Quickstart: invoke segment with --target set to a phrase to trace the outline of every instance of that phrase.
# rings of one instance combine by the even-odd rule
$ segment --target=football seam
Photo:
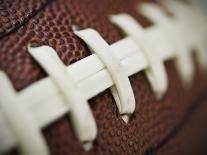
[[[193,115],[193,114],[197,112],[200,107],[205,103],[201,101],[204,101],[206,98],[207,100],[206,93],[205,93],[207,90],[205,92],[200,95],[199,96],[198,98],[194,100],[192,105],[191,106],[187,108],[186,112],[185,112],[183,117],[180,122],[172,130],[164,139],[159,142],[156,143],[158,144],[153,145],[147,149],[146,150],[143,154],[146,155],[150,155],[154,154],[161,148],[171,140],[176,137],[185,126],[189,123],[190,119]]]
[[[53,2],[55,2],[55,0],[50,0],[47,2],[42,4],[39,8],[40,9],[35,9],[35,10],[28,13],[28,17],[23,20],[19,25],[15,25],[15,27],[8,31],[0,33],[0,40],[1,40],[5,37],[12,34],[12,33],[16,31],[26,24],[34,17],[42,11],[49,5]]]

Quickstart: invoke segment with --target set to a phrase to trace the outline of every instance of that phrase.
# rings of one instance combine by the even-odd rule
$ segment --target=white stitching
[[[122,29],[126,35],[127,35],[133,39],[141,49],[149,64],[148,68],[145,71],[153,89],[154,90],[157,97],[162,97],[166,91],[168,83],[167,82],[167,77],[166,72],[164,66],[162,55],[163,49],[166,53],[169,49],[162,45],[168,45],[168,41],[167,43],[162,37],[160,31],[156,31],[158,30],[157,28],[153,28],[145,30],[137,23],[135,19],[129,15],[127,14],[121,14],[119,15],[114,15],[110,17],[111,21]],[[165,43],[163,44],[158,44],[156,41],[158,40],[161,39],[161,41],[165,41]]]
[[[172,33],[168,35],[172,38],[172,43],[174,43],[174,47],[176,48],[175,53],[176,51],[176,62],[177,68],[183,81],[184,85],[188,87],[192,85],[195,70],[194,67],[192,59],[192,55],[191,55],[193,48],[197,48],[196,51],[198,55],[199,61],[201,63],[201,67],[206,70],[206,64],[207,64],[205,60],[203,60],[207,58],[205,53],[204,50],[207,46],[201,42],[205,42],[206,38],[206,32],[205,28],[202,27],[206,25],[206,24],[201,22],[200,20],[201,14],[198,13],[193,6],[187,5],[181,2],[173,1],[163,1],[162,3],[173,13],[175,17],[171,19],[163,16],[167,20],[166,24],[160,25],[166,32],[166,27],[168,30],[168,34],[171,30],[171,32]],[[201,58],[201,54],[202,56],[204,58]],[[205,19],[204,17],[203,20]]]
[[[66,68],[55,52],[51,47],[45,46],[41,46],[40,48],[38,47],[33,48],[31,47],[28,48],[29,53],[35,58],[37,62],[41,65],[51,78],[54,83],[59,91],[64,100],[67,105],[70,112],[71,120],[75,129],[75,131],[78,137],[81,142],[92,141],[95,139],[97,132],[96,124],[86,98],[83,94],[78,88],[74,81],[71,77],[69,73],[67,72]]]
[[[1,113],[3,114],[7,124],[7,126],[11,128],[11,131],[15,137],[11,140],[18,142],[19,145],[21,149],[22,154],[27,155],[35,155],[37,154],[44,155],[48,154],[48,151],[45,142],[38,126],[33,117],[30,113],[26,107],[21,104],[21,103],[25,101],[20,99],[18,95],[13,88],[11,84],[6,75],[2,72],[0,72],[0,107]],[[5,137],[6,140],[9,137]]]
[[[111,87],[111,91],[113,95],[120,113],[121,114],[131,114],[134,112],[135,108],[135,100],[132,88],[130,82],[122,64],[120,62],[115,54],[113,54],[112,50],[110,47],[95,30],[89,29],[84,29],[86,30],[79,31],[75,31],[75,34],[85,41],[86,44],[88,45],[92,52],[94,52],[105,65],[112,78],[113,82],[114,80],[115,85]]]

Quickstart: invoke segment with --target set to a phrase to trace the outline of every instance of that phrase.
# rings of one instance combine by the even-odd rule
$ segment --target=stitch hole
[[[145,16],[143,15],[139,12],[137,12],[135,18],[143,27],[143,28],[147,28],[153,26],[155,23],[151,20]]]
[[[121,115],[123,121],[128,125],[131,123],[132,119],[132,115]]]

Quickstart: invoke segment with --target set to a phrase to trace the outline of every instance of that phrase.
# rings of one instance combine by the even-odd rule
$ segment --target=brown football
[[[175,64],[175,60],[169,60],[164,62],[168,80],[168,88],[163,98],[159,99],[156,96],[144,71],[139,72],[129,77],[135,98],[136,104],[134,113],[131,115],[128,123],[124,122],[117,108],[116,103],[109,88],[89,100],[90,110],[91,108],[97,127],[97,135],[90,150],[84,150],[81,143],[75,133],[70,117],[66,114],[58,118],[53,122],[44,127],[41,131],[49,151],[53,155],[82,154],[137,154],[179,155],[183,154],[190,155],[206,154],[207,138],[207,75],[205,71],[201,69],[196,53],[197,48],[192,48],[193,54],[191,55],[195,69],[193,81],[191,87],[184,87],[182,81]],[[18,94],[25,89],[48,76],[46,72],[32,56],[28,52],[28,44],[46,45],[53,48],[57,53],[59,57],[67,67],[91,55],[92,51],[83,40],[78,37],[74,32],[73,25],[77,25],[80,30],[91,28],[96,30],[106,42],[110,45],[126,37],[125,33],[116,25],[111,22],[108,17],[111,15],[126,13],[132,16],[145,29],[153,27],[155,23],[137,11],[137,6],[147,3],[160,6],[169,18],[173,18],[173,14],[157,0],[60,0],[0,0],[0,70],[5,72]],[[21,154],[21,150],[19,146],[15,146],[5,153],[11,155]]]

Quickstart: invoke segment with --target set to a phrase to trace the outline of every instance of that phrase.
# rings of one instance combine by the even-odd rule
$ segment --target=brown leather
[[[93,149],[88,153],[83,150],[75,135],[68,116],[64,116],[43,130],[44,136],[53,155],[72,154],[145,154],[157,152],[158,154],[164,152],[158,147],[176,128],[183,120],[189,108],[195,104],[207,90],[207,76],[199,68],[196,62],[197,69],[193,87],[189,89],[183,88],[180,78],[173,61],[168,61],[166,65],[169,81],[169,87],[166,96],[161,100],[157,100],[143,72],[133,75],[130,79],[134,92],[136,100],[136,110],[132,117],[129,124],[125,124],[118,112],[113,98],[109,90],[107,90],[89,101],[98,127],[98,135],[94,143]],[[54,48],[62,61],[67,65],[69,65],[89,55],[90,52],[84,43],[75,36],[72,30],[72,24],[78,25],[81,29],[88,28],[95,28],[109,44],[110,44],[125,37],[118,28],[113,25],[108,19],[108,15],[120,13],[128,13],[134,17],[145,27],[152,26],[151,22],[139,14],[136,13],[135,6],[142,1],[136,0],[106,0],[102,1],[98,0],[63,0],[49,1],[27,0],[31,8],[36,7],[36,15],[29,17],[23,22],[18,18],[21,24],[20,28],[12,25],[12,29],[5,29],[5,26],[0,26],[6,32],[6,36],[1,34],[0,45],[0,69],[6,72],[9,76],[15,88],[19,91],[38,80],[47,76],[41,68],[31,57],[26,50],[29,43],[34,43],[48,45]],[[4,12],[13,9],[18,12],[23,9],[25,16],[33,11],[24,11],[27,6],[23,0],[19,4],[22,9],[15,9],[15,5],[4,7]],[[0,0],[0,4],[7,3],[6,0]],[[16,14],[4,17],[9,19]],[[0,24],[3,20],[2,15],[0,17]],[[14,149],[10,154],[16,154]],[[166,144],[167,150],[171,148]]]
[[[19,28],[24,24],[30,19],[36,15],[48,2],[49,4],[49,0],[20,0],[22,1],[16,0],[0,0],[0,38],[1,38],[6,35],[13,31],[17,30]]]
[[[159,148],[155,152],[160,155],[173,155],[177,154],[182,155],[180,154],[189,155],[205,155],[207,151],[206,145],[207,143],[207,138],[206,140],[207,134],[207,125],[206,121],[207,113],[206,115],[207,103],[207,97],[205,94],[203,97],[199,98],[199,100],[188,110],[188,114],[186,116],[184,120],[178,127],[169,137]]]

